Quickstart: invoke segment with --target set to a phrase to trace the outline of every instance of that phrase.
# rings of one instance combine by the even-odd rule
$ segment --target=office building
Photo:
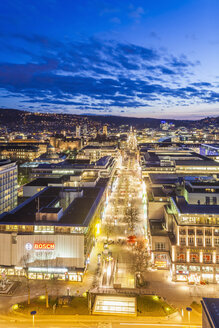
[[[80,138],[81,136],[81,129],[80,125],[77,125],[76,128],[76,138]]]
[[[90,160],[83,160],[85,159],[80,160],[78,159],[72,162],[72,161],[67,160],[63,162],[56,164],[46,164],[32,163],[22,164],[22,168],[29,168],[31,172],[30,175],[32,179],[39,177],[60,177],[64,175],[70,175],[72,176],[79,175],[84,172],[92,173],[97,173],[99,177],[112,177],[116,167],[116,163],[117,163],[119,159],[112,157],[108,156],[105,156],[90,164]]]
[[[170,269],[173,281],[184,281],[193,284],[219,283],[219,206],[217,205],[219,190],[219,185],[218,181],[211,178],[185,177],[184,179],[174,176],[170,179],[171,175],[164,177],[164,175],[152,175],[148,181],[148,231],[152,262],[155,267]]]
[[[0,160],[0,214],[4,212],[12,210],[17,204],[17,166],[15,162],[11,162],[10,160]]]
[[[16,142],[4,143],[0,143],[0,155],[6,158],[10,158],[11,160],[28,161],[32,161],[47,151],[47,144],[45,143],[28,142],[24,141],[26,142]]]
[[[83,188],[60,187],[48,186],[36,194],[29,198],[11,212],[0,215],[0,273],[4,272],[8,275],[26,276],[30,279],[55,279],[62,280],[81,281],[90,259],[91,250],[95,244],[96,238],[100,231],[101,221],[103,214],[105,203],[108,196],[108,179],[100,179],[95,187]]]
[[[77,155],[77,159],[88,159],[92,162],[93,162],[97,161],[103,157],[110,156],[115,158],[119,157],[120,152],[119,151],[117,147],[118,146],[112,145],[113,146],[108,146],[102,145],[104,146],[94,145],[88,145],[81,149]]]
[[[177,174],[178,176],[191,175],[215,175],[219,174],[219,163],[209,158],[196,153],[194,151],[174,148],[170,149],[156,149],[154,150],[142,148],[140,151],[140,155],[142,171],[142,175],[146,177],[151,173],[170,174]]]

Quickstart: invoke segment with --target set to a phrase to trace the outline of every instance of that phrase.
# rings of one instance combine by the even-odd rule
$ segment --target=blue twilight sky
[[[108,114],[143,117],[179,118],[198,119],[203,117],[219,115],[219,0],[73,0],[1,0],[0,5],[0,107],[24,109],[34,111],[52,112]]]

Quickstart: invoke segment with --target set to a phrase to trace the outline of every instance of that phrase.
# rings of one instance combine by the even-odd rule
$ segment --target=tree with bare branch
[[[132,234],[133,234],[135,230],[135,226],[140,222],[139,217],[139,213],[137,208],[131,203],[129,207],[128,205],[125,211],[124,221],[127,223],[128,227]]]
[[[139,285],[141,285],[144,283],[143,274],[146,270],[148,266],[149,260],[149,258],[146,247],[145,242],[143,239],[138,239],[133,247],[132,262],[132,267],[133,271],[136,275],[136,278]]]
[[[109,221],[109,219],[105,222],[104,227],[104,233],[107,239],[107,242],[109,242],[109,240],[112,235],[114,227],[113,221],[111,218]]]

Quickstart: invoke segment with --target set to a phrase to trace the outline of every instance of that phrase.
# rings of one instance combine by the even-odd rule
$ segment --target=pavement
[[[178,308],[182,308],[185,307],[190,306],[193,301],[199,303],[203,297],[214,297],[219,294],[219,286],[211,284],[203,286],[199,285],[198,286],[194,285],[189,285],[185,283],[181,282],[175,282],[171,281],[170,275],[169,271],[165,270],[156,270],[158,271],[148,272],[144,273],[145,280],[149,282],[148,288],[147,289],[149,293],[156,294],[163,297],[168,303],[172,304]]]
[[[139,163],[137,163],[136,155],[133,151],[133,154],[124,156],[123,160],[123,164],[117,177],[117,183],[116,187],[110,196],[103,221],[103,227],[110,224],[112,227],[108,238],[112,243],[109,248],[116,263],[116,270],[112,272],[114,284],[119,284],[124,288],[135,288],[135,276],[131,259],[133,255],[132,249],[133,248],[127,245],[127,239],[129,235],[134,233],[137,236],[144,237],[144,228],[145,224],[143,214],[143,207],[141,191],[142,189],[142,184],[140,178]],[[132,202],[138,211],[139,221],[133,232],[128,231],[129,227],[125,221],[125,215],[126,209]],[[107,241],[107,237],[103,235],[102,237]]]
[[[18,328],[22,327],[27,328],[33,327],[38,328],[44,327],[49,328],[54,328],[67,327],[71,328],[78,327],[110,328],[137,327],[176,327],[201,328],[201,324],[192,323],[189,325],[188,321],[183,322],[181,319],[177,318],[167,318],[159,317],[155,318],[147,317],[109,316],[99,316],[95,315],[89,316],[81,316],[73,315],[75,316],[54,315],[46,316],[35,315],[34,324],[31,316],[15,317],[4,317],[0,316],[0,326],[3,328],[9,327]]]

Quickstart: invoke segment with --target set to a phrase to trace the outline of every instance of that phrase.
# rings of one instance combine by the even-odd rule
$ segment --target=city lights
[[[174,5],[167,1],[96,1],[54,1],[0,1],[1,18],[0,23],[1,50],[0,65],[0,327],[70,327],[117,328],[121,326],[192,327],[216,327],[219,305],[218,291],[219,285],[219,128],[218,105],[219,100],[218,35],[218,21],[219,3],[203,1],[179,1]]]
[[[17,310],[19,308],[18,304],[14,304],[12,307],[13,310]]]
[[[97,223],[96,226],[96,235],[98,236],[100,233],[100,223]]]

